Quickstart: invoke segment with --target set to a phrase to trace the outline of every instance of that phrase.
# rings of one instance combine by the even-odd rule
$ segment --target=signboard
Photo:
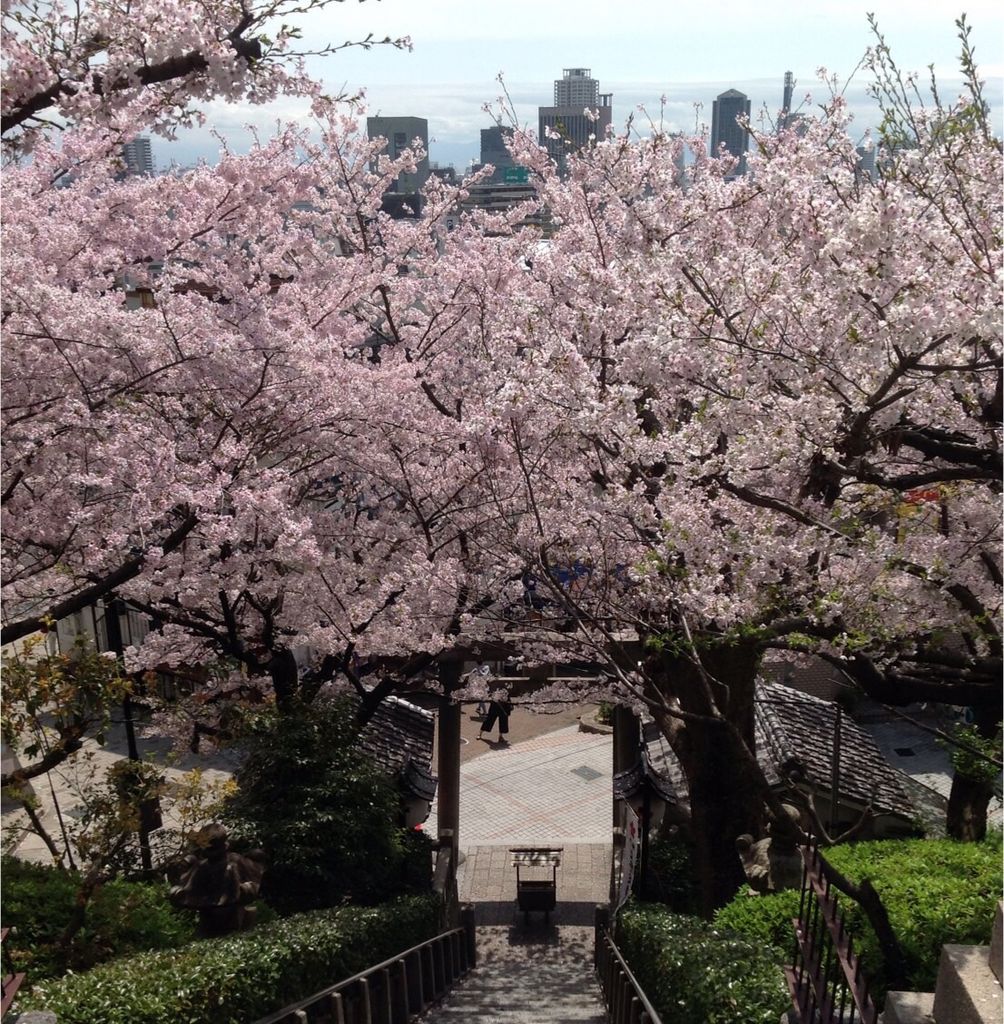
[[[522,167],[507,167],[503,169],[503,182],[507,184],[524,184],[528,183],[528,168]]]
[[[625,801],[623,807],[623,816],[625,838],[621,853],[620,876],[617,901],[617,908],[623,905],[631,894],[635,875],[640,857],[641,843],[641,829],[639,817]]]

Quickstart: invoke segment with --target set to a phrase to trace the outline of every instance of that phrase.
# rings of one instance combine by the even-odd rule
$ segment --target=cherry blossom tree
[[[224,658],[234,670],[200,696],[204,707],[243,697],[292,705],[336,680],[355,687],[368,706],[479,648],[513,650],[527,661],[602,664],[620,696],[647,705],[683,764],[708,908],[732,896],[740,871],[733,839],[784,815],[754,759],[753,685],[764,650],[814,651],[832,660],[881,700],[929,699],[978,707],[985,730],[1000,720],[1000,148],[989,132],[974,69],[960,104],[900,108],[902,135],[883,153],[876,181],[863,174],[839,96],[799,132],[756,133],[749,176],[735,180],[699,139],[608,137],[570,161],[563,181],[535,140],[516,134],[513,148],[538,182],[539,201],[501,215],[472,214],[450,233],[444,223],[465,193],[430,181],[421,219],[393,220],[381,212],[382,195],[413,155],[390,162],[285,54],[294,31],[261,36],[284,5],[219,10],[198,30],[194,6],[172,6],[149,40],[134,28],[135,13],[97,5],[92,18],[15,3],[6,19],[5,124],[12,160],[4,177],[6,267],[3,458],[5,643],[115,593],[157,620],[130,668]],[[196,102],[214,95],[260,101],[281,92],[310,98],[313,119],[185,176],[119,180],[119,144],[142,128],[167,132],[197,117]],[[545,598],[549,613],[513,619],[513,608]]]
[[[565,183],[525,143],[520,155],[538,171],[556,232],[549,245],[534,254],[527,284],[506,320],[524,323],[511,345],[509,378],[494,401],[493,442],[507,450],[496,471],[516,498],[509,543],[534,569],[556,606],[581,628],[573,642],[589,642],[627,688],[648,702],[684,765],[711,903],[730,897],[737,874],[732,838],[756,830],[766,794],[753,760],[753,682],[765,648],[815,652],[829,658],[876,698],[893,704],[925,699],[974,706],[988,731],[1000,721],[1001,156],[972,76],[969,95],[955,105],[910,111],[911,146],[882,152],[876,181],[863,173],[840,97],[813,123],[772,135],[756,134],[749,176],[732,182],[699,142],[680,188],[685,143],[655,132],[645,140],[609,139],[574,161]]]
[[[336,673],[354,683],[372,707],[391,686],[421,673],[486,599],[485,582],[501,572],[491,603],[508,587],[505,566],[475,566],[458,521],[445,518],[470,471],[453,428],[414,355],[430,333],[453,329],[448,303],[424,285],[440,244],[440,214],[455,205],[454,193],[430,189],[422,223],[396,223],[380,213],[382,196],[411,155],[391,163],[361,136],[358,121],[283,56],[296,30],[281,27],[272,43],[261,32],[287,5],[207,11],[181,3],[140,33],[137,11],[100,4],[68,16],[61,8],[14,4],[4,17],[9,49],[4,113],[10,163],[4,178],[6,266],[4,392],[4,643],[11,642],[115,594],[154,617],[161,626],[130,659],[130,669],[226,657],[238,670],[212,699],[260,696],[262,680],[281,704],[310,695]],[[312,99],[311,124],[285,127],[244,156],[224,151],[218,164],[181,175],[121,179],[120,144],[140,130],[171,131],[200,117],[195,101],[217,96],[264,101],[280,92]],[[319,651],[314,674],[300,678],[295,651]],[[360,681],[378,654],[385,677]]]

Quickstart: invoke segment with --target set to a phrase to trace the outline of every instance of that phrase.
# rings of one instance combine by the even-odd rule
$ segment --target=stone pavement
[[[463,848],[488,844],[518,844],[559,845],[563,843],[610,843],[612,822],[612,738],[579,732],[577,726],[569,726],[508,747],[476,740],[486,753],[461,764],[459,845]],[[430,835],[436,835],[436,808],[423,828]]]
[[[485,1022],[491,1024],[601,1024],[607,1020],[593,972],[593,915],[595,904],[607,899],[611,861],[612,796],[611,791],[612,747],[610,737],[581,733],[573,725],[507,747],[482,743],[485,752],[461,765],[460,843],[466,857],[457,874],[461,900],[475,903],[479,960],[477,969],[422,1018],[425,1022]],[[516,907],[516,883],[508,846],[525,844],[563,846],[562,863],[557,869],[557,907],[546,924],[538,912],[526,920]],[[432,817],[425,827],[433,835],[436,821]]]

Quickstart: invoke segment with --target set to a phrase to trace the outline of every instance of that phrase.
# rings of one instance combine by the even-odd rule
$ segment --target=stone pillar
[[[452,864],[455,873],[459,848],[459,816],[461,709],[459,703],[452,702],[447,693],[441,699],[438,715],[438,764],[437,819],[440,843],[448,839],[452,849]],[[442,677],[445,685],[447,682],[447,673],[451,673],[455,666],[449,665],[443,668]],[[445,836],[443,832],[452,832],[452,836]],[[455,672],[459,676],[459,664]]]

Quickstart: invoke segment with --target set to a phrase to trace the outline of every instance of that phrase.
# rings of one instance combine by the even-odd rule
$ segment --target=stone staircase
[[[593,931],[592,927],[559,925],[550,927],[532,922],[528,929],[519,925],[478,927],[478,966],[437,1005],[420,1018],[422,1024],[552,1024],[605,1024],[608,1020],[593,969]]]
[[[998,903],[990,946],[972,946],[948,944],[943,945],[935,993],[892,992],[888,994],[882,1019],[883,1024],[1001,1024],[1004,1007],[1001,978],[1004,901]]]

